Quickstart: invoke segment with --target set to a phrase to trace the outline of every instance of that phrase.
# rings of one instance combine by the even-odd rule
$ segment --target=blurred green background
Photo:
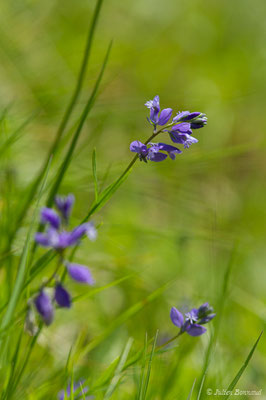
[[[73,224],[83,218],[93,200],[93,185],[91,165],[92,150],[96,146],[99,184],[105,185],[117,177],[132,159],[128,143],[137,139],[144,141],[149,137],[151,128],[145,119],[148,113],[144,103],[159,93],[162,107],[172,107],[175,112],[185,110],[205,112],[208,117],[208,125],[194,134],[200,141],[173,161],[169,159],[163,163],[137,163],[128,179],[102,211],[94,216],[94,221],[100,225],[98,241],[92,244],[84,241],[75,260],[91,267],[98,287],[132,273],[130,278],[118,285],[75,305],[69,312],[58,310],[55,324],[44,332],[31,361],[32,370],[36,369],[45,353],[45,361],[28,386],[28,392],[42,395],[48,374],[65,365],[69,349],[78,333],[83,332],[88,341],[99,335],[126,310],[166,282],[172,282],[162,296],[122,323],[78,365],[83,376],[95,379],[121,351],[129,335],[134,337],[136,348],[143,346],[145,331],[151,337],[159,329],[159,340],[177,333],[169,318],[170,307],[197,306],[206,301],[215,305],[222,290],[224,275],[233,253],[232,272],[217,344],[207,376],[206,387],[226,388],[245,359],[266,321],[266,209],[265,164],[266,86],[266,5],[264,0],[205,1],[201,0],[167,0],[163,2],[151,0],[104,1],[97,29],[83,92],[73,116],[69,129],[78,118],[96,78],[109,42],[113,38],[113,48],[99,97],[87,121],[69,170],[61,188],[61,193],[73,192],[76,197]],[[34,178],[43,163],[75,84],[95,3],[90,0],[63,1],[3,0],[0,5],[0,102],[2,110],[7,107],[5,119],[1,123],[2,139],[28,118],[33,117],[23,134],[1,161],[0,175],[2,198],[8,190],[11,210],[19,205],[27,184]],[[156,361],[151,378],[150,399],[167,399],[186,398],[195,378],[200,377],[209,335],[200,338],[182,337],[176,350]],[[266,343],[263,337],[253,358],[237,387],[243,390],[265,388]],[[127,376],[115,398],[122,399],[133,398],[134,368]],[[18,233],[14,249],[19,256],[27,223]],[[60,156],[52,164],[51,179],[56,173],[60,160]],[[75,285],[70,285],[74,294],[83,291]]]

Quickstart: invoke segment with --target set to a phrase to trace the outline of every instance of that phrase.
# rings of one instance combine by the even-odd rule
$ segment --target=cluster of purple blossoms
[[[193,308],[192,310],[185,314],[185,319],[181,312],[177,308],[173,307],[171,308],[170,317],[174,325],[180,328],[180,334],[187,332],[191,336],[199,336],[205,333],[207,329],[203,325],[211,321],[216,315],[213,311],[213,307],[210,307],[208,303],[205,303],[198,308],[199,309]]]
[[[35,236],[35,240],[40,246],[51,248],[58,254],[60,263],[59,265],[63,264],[67,271],[70,278],[79,283],[93,285],[94,280],[88,267],[78,264],[69,262],[64,259],[64,250],[79,243],[82,237],[86,236],[93,241],[97,238],[97,232],[92,222],[82,224],[71,230],[67,230],[74,201],[74,195],[67,196],[56,196],[55,203],[58,213],[54,209],[45,207],[41,211],[41,223],[46,226],[46,232],[37,232]],[[71,296],[61,282],[57,281],[53,290],[53,296],[49,295],[43,286],[34,301],[36,309],[46,325],[50,325],[54,317],[54,302],[60,307],[71,308]]]
[[[88,386],[84,387],[82,386],[84,382],[83,380],[82,380],[78,382],[73,384],[73,389],[72,391],[74,395],[73,399],[85,399],[83,398],[87,399],[85,400],[94,399],[94,396],[88,396],[84,397],[84,396],[89,390]],[[65,390],[61,390],[58,394],[58,400],[66,400],[71,398],[71,387],[70,383],[67,387],[66,392]]]
[[[192,130],[204,127],[207,123],[207,119],[206,115],[200,112],[192,112],[186,111],[180,112],[169,122],[171,118],[173,110],[171,108],[167,108],[160,111],[160,106],[159,97],[158,95],[152,100],[145,103],[145,106],[150,109],[150,116],[148,120],[154,128],[153,137],[157,136],[161,132],[165,132],[169,134],[170,138],[174,143],[183,144],[184,148],[189,148],[190,145],[199,141],[192,136]],[[141,161],[147,162],[147,160],[158,162],[167,158],[167,154],[174,161],[176,154],[182,153],[182,151],[176,147],[165,143],[143,143],[139,141],[133,141],[130,145],[130,150],[138,154]],[[157,130],[157,125],[165,127]]]

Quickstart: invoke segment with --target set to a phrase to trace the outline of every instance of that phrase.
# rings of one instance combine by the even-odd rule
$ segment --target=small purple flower
[[[178,154],[182,153],[179,149],[173,146],[167,144],[161,143],[148,143],[149,147],[146,145],[138,141],[133,141],[130,146],[130,150],[139,154],[140,161],[144,160],[143,161],[147,162],[147,160],[158,162],[162,161],[166,159],[168,154],[170,158],[174,160],[175,159],[175,155]],[[166,154],[162,153],[161,151],[165,151],[168,153]]]
[[[83,399],[82,394],[86,394],[89,390],[90,389],[86,386],[87,387],[83,387],[84,380],[82,380],[78,382],[73,384],[73,394],[77,393],[76,394],[74,397],[75,400],[78,399]],[[71,386],[70,383],[67,387],[66,392],[65,390],[61,390],[58,394],[58,400],[65,400],[70,399],[71,393]],[[94,396],[86,396],[86,400],[93,399],[94,399]]]
[[[71,231],[66,231],[64,230],[60,231],[53,228],[48,229],[45,233],[37,232],[35,235],[35,241],[39,244],[44,247],[51,247],[57,250],[60,250],[76,245],[85,234],[89,237],[92,241],[96,239],[97,235],[97,232],[93,224],[94,223],[84,223],[79,226],[75,228]]]
[[[157,124],[161,126],[167,124],[171,117],[172,113],[172,109],[170,108],[163,109],[159,116],[160,108],[159,95],[155,96],[153,100],[150,100],[145,103],[145,106],[150,109],[150,119],[149,119],[152,124],[156,126]]]
[[[54,311],[52,302],[50,297],[46,294],[44,290],[42,289],[34,301],[36,309],[41,316],[43,320],[46,325],[50,325],[52,323],[54,316]]]
[[[189,148],[190,145],[199,141],[197,139],[191,136],[192,132],[190,123],[184,123],[186,122],[178,124],[172,127],[170,131],[168,131],[171,139],[174,143],[179,143],[184,145],[184,148]]]
[[[174,325],[180,328],[181,333],[187,332],[191,336],[200,336],[206,332],[206,328],[202,326],[204,324],[208,322],[217,315],[212,313],[213,309],[209,305],[208,303],[205,303],[197,309],[193,309],[185,314],[185,319],[181,312],[177,308],[173,307],[171,308],[170,317]]]
[[[66,222],[68,222],[72,209],[75,199],[75,197],[71,194],[66,195],[68,196],[61,196],[57,195],[55,198],[55,204],[58,210],[61,214],[63,218]]]
[[[71,278],[76,281],[80,283],[89,284],[87,285],[92,285],[94,284],[94,280],[88,267],[79,264],[73,263],[67,263],[67,266],[68,272]]]
[[[41,211],[41,223],[46,224],[48,223],[52,227],[56,229],[57,229],[60,227],[61,221],[59,216],[52,208],[44,207],[43,207]]]
[[[169,156],[172,160],[174,160],[176,156],[176,154],[180,154],[183,152],[174,146],[162,143],[158,143],[159,149],[159,150],[164,151],[166,151]]]
[[[141,160],[142,162],[142,160],[146,162],[146,158],[149,152],[147,146],[141,142],[137,140],[135,141],[133,141],[130,145],[130,151],[133,152],[138,153],[140,161]]]
[[[56,302],[60,307],[69,308],[71,307],[71,297],[68,291],[59,283],[57,283],[55,290],[54,298]]]

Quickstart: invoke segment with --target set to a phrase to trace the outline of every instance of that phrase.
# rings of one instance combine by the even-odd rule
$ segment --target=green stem
[[[174,341],[175,340],[180,336],[182,335],[180,334],[184,333],[180,331],[179,333],[172,338],[168,340],[168,341],[157,347],[156,346],[156,351],[157,351],[163,348]]]

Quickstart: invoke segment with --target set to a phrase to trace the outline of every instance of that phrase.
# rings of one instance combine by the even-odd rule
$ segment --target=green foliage
[[[265,2],[259,0],[251,13],[249,0],[230,2],[204,2],[200,0],[156,2],[131,1],[57,2],[5,1],[1,5],[0,51],[1,55],[0,165],[0,400],[37,400],[56,399],[58,391],[70,385],[72,399],[84,399],[91,394],[96,399],[138,400],[209,399],[208,390],[261,390],[265,382],[265,342],[261,334],[243,363],[252,340],[265,325],[265,173],[265,70]],[[42,205],[52,205],[56,193],[74,193],[76,200],[72,226],[93,219],[98,229],[98,240],[92,243],[85,242],[68,252],[67,257],[90,267],[97,284],[90,289],[64,280],[73,295],[73,307],[69,310],[57,309],[54,323],[47,328],[38,320],[38,335],[30,336],[24,330],[27,301],[35,296],[44,280],[53,275],[56,265],[54,252],[36,247],[33,237],[38,228],[38,213]],[[198,143],[172,161],[145,164],[129,153],[129,142],[138,139],[145,142],[152,133],[144,103],[156,94],[160,95],[162,106],[178,110],[205,111],[209,119],[208,126],[197,133]],[[199,338],[179,334],[169,317],[170,307],[197,306],[206,301],[213,305],[217,316],[207,327],[208,333]],[[81,388],[74,393],[74,384],[81,381]],[[162,133],[159,140],[168,141],[167,133]],[[88,386],[86,395],[80,392]]]

